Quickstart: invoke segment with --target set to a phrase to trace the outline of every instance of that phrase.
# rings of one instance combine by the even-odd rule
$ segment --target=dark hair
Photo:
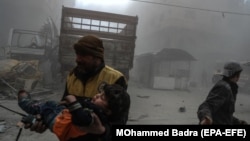
[[[108,107],[111,111],[111,115],[108,118],[109,122],[110,120],[111,122],[116,120],[122,116],[124,116],[125,113],[127,113],[130,107],[130,97],[129,95],[123,87],[119,85],[115,84],[106,84],[103,86],[103,90],[108,101]]]

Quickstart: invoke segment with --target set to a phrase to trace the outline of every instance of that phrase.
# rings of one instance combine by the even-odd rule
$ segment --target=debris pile
[[[13,59],[3,59],[1,60],[0,61],[0,89],[1,99],[8,97],[9,98],[15,98],[15,96],[16,92],[20,89],[24,89],[28,91],[32,91],[37,85],[40,80],[41,82],[42,74],[39,70],[38,66],[38,62],[37,60],[27,61],[20,61]]]

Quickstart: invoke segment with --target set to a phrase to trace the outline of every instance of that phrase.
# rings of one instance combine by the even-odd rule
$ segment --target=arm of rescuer
[[[99,130],[94,130],[94,132],[95,134],[103,134],[105,132],[105,127],[104,126],[102,126],[102,123],[99,123],[100,120],[99,119],[98,117],[96,117],[96,114],[94,114],[94,112],[92,111],[92,109],[84,109],[84,107],[82,107],[82,105],[77,100],[75,96],[72,95],[69,95],[65,97],[66,102],[67,106],[71,114],[72,114],[72,123],[78,126],[81,126],[82,129],[86,130],[88,132],[90,129],[88,129],[90,126],[92,126],[92,124],[100,124]],[[99,121],[96,121],[96,122],[98,122],[98,123],[95,123],[95,120],[99,120]],[[83,128],[83,127],[86,127],[86,128]],[[92,133],[93,133],[93,130]]]
[[[93,113],[94,123],[95,124],[93,124],[87,128],[86,129],[87,132],[94,134],[98,134],[102,131],[103,125],[102,125],[100,120],[97,115]],[[129,110],[129,108],[125,114],[124,112],[124,116],[122,116],[113,123],[114,124],[118,124],[122,125],[126,124],[128,119]],[[118,80],[114,83],[117,84],[121,86],[125,89],[127,90],[127,86],[128,87],[126,78],[123,76],[118,79],[116,79]],[[101,135],[103,139],[104,137],[105,139],[106,140],[110,140],[111,136],[110,129],[112,127],[108,126],[105,126],[105,132]],[[68,95],[69,95],[67,88],[68,87],[65,87],[64,96],[63,94],[62,100]],[[80,98],[78,99],[83,99],[85,98],[77,97],[77,99]]]
[[[28,123],[24,125],[25,130],[26,129],[30,129],[30,131],[35,131],[33,132],[41,133],[45,132],[48,128],[44,125],[41,119],[41,116],[40,115],[36,115],[36,119],[35,123],[32,124],[32,125]],[[62,103],[60,104],[64,104],[64,100],[63,102],[64,99],[62,99]],[[64,94],[65,96],[66,88],[65,90]]]
[[[119,124],[123,125],[127,123],[129,111],[129,108],[125,114],[124,112],[124,116],[122,116],[113,123],[115,124]],[[126,90],[127,90],[127,86],[128,87],[126,78],[124,76],[120,77],[119,79],[116,79],[118,80],[114,83],[119,85],[121,86]],[[62,102],[66,96],[69,95],[67,88],[67,86],[65,86],[65,89],[64,94],[62,98]],[[83,97],[77,97],[77,100],[85,99]]]
[[[86,127],[81,126],[81,130],[82,129],[89,133],[93,134],[102,135],[102,133],[105,137],[106,133],[106,130],[110,128],[107,127],[102,125],[102,124],[99,118],[95,113],[91,113],[93,119],[93,123],[90,126]],[[66,97],[71,94],[68,93],[67,85],[66,83],[64,94],[61,100],[61,101],[65,101],[65,97]],[[84,97],[76,97],[75,95],[75,98],[79,101],[81,101],[85,99]],[[62,104],[64,104],[63,102]]]

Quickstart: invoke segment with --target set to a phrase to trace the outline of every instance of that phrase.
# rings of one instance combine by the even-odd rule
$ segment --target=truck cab
[[[38,60],[42,59],[45,55],[46,50],[46,46],[48,41],[45,34],[41,32],[28,30],[18,29],[11,28],[9,35],[8,46],[8,50],[7,54],[8,54],[10,58],[19,60],[23,60],[38,59]]]

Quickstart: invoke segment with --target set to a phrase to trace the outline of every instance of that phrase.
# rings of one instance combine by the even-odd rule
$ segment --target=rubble
[[[1,90],[0,92],[1,96],[0,99],[4,99],[6,98],[11,99],[15,99],[16,97],[16,92],[21,89],[24,89],[29,92],[39,94],[37,93],[42,93],[46,92],[47,93],[52,91],[50,90],[42,88],[41,87],[40,89],[38,84],[42,81],[42,74],[38,67],[38,60],[25,61],[21,61],[13,59],[4,59],[0,60],[0,86]]]

